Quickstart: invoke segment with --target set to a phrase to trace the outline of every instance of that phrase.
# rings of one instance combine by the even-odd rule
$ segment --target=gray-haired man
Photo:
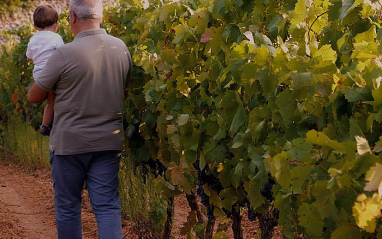
[[[75,37],[73,41],[59,48],[50,58],[44,70],[32,85],[28,94],[29,101],[33,103],[39,103],[45,100],[48,92],[54,90],[56,94],[54,110],[54,121],[50,141],[52,178],[53,182],[58,238],[67,239],[73,239],[82,238],[81,227],[81,194],[85,180],[92,206],[97,219],[99,238],[122,238],[120,201],[118,191],[119,156],[123,146],[122,106],[125,95],[125,90],[131,74],[131,58],[128,50],[122,41],[107,34],[105,30],[100,28],[100,24],[102,16],[102,0],[71,0],[69,7],[70,15],[68,19],[72,32]]]

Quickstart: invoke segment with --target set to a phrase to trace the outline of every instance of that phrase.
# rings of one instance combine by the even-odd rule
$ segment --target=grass
[[[15,116],[11,116],[7,123],[3,128],[3,146],[3,150],[7,150],[12,152],[16,159],[18,163],[24,166],[29,168],[34,169],[41,167],[49,168],[49,141],[48,137],[44,137],[41,135],[19,117]]]
[[[160,238],[162,232],[164,228],[164,224],[167,215],[166,210],[167,204],[163,198],[155,191],[154,184],[154,178],[150,173],[146,174],[142,172],[141,167],[135,167],[131,161],[127,158],[123,158],[121,161],[120,174],[119,173],[121,202],[122,210],[127,217],[134,222],[134,230],[140,238]]]

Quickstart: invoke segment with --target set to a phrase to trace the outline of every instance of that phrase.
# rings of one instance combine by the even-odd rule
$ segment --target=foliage
[[[136,159],[142,162],[152,158],[160,160],[168,169],[165,177],[171,184],[162,183],[163,189],[169,196],[182,192],[189,193],[195,190],[196,175],[192,164],[198,160],[201,167],[217,179],[222,188],[211,181],[204,186],[210,197],[216,216],[227,217],[234,205],[249,200],[255,211],[264,212],[269,201],[264,199],[260,191],[268,180],[268,172],[277,182],[273,189],[275,207],[280,210],[279,224],[283,226],[283,234],[292,239],[301,233],[310,239],[329,235],[336,239],[344,234],[359,237],[371,235],[356,228],[352,208],[363,188],[364,175],[371,166],[380,161],[379,151],[381,128],[379,91],[380,73],[380,23],[378,2],[344,1],[215,1],[150,1],[147,7],[139,1],[124,1],[109,14],[109,31],[123,39],[132,51],[137,78],[130,86],[130,102],[126,117],[131,124],[138,119],[143,145],[138,146]]]
[[[295,238],[302,234],[308,238],[328,237],[335,238],[366,238],[381,230],[380,214],[374,208],[380,204],[380,195],[365,192],[365,176],[372,167],[381,162],[381,125],[382,121],[381,74],[381,21],[379,1],[337,0],[284,0],[270,1],[222,0],[158,1],[120,0],[119,5],[105,9],[103,26],[111,34],[120,37],[131,50],[134,66],[134,79],[129,86],[130,90],[124,113],[129,137],[126,143],[127,153],[137,164],[158,160],[167,168],[166,172],[156,178],[156,189],[166,197],[196,191],[197,174],[193,165],[196,161],[210,180],[202,186],[216,217],[229,217],[233,208],[248,201],[256,213],[266,213],[271,206],[279,210],[279,222],[286,237]],[[270,178],[276,182],[272,189],[274,201],[266,199],[261,191]],[[5,99],[5,106],[14,110],[10,99]],[[7,87],[0,87],[1,92],[12,93]],[[8,78],[7,84],[13,84],[15,78]],[[196,224],[194,230],[202,226]]]
[[[0,1],[0,19],[1,17],[5,17],[8,15],[6,14],[11,14],[20,8],[25,9],[31,1],[32,0],[4,0]]]

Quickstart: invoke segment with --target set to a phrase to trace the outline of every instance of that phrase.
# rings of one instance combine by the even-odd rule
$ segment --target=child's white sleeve
[[[33,61],[33,55],[31,50],[30,49],[30,44],[28,43],[26,54],[26,55],[28,59],[32,59]]]
[[[55,46],[56,44],[56,48],[60,47],[60,46],[64,45],[64,44],[63,40],[61,36],[58,36],[56,42]]]

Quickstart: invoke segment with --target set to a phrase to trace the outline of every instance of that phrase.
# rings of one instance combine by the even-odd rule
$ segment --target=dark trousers
[[[72,155],[54,155],[52,152],[50,162],[51,167],[54,193],[57,233],[58,231],[58,239],[82,239],[81,210],[81,196],[85,181],[87,188],[91,203],[97,222],[99,239],[118,239],[122,238],[122,229],[120,199],[118,192],[118,177],[120,157],[120,151],[104,151]]]

